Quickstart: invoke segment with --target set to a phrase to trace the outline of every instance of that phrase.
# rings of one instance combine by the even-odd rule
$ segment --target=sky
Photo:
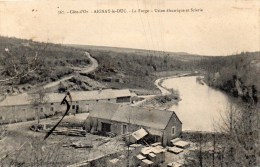
[[[59,0],[49,1],[45,0],[35,1],[31,0],[25,1],[0,1],[0,35],[5,36],[29,39],[40,41],[64,44],[75,44],[120,47],[179,52],[184,52],[205,55],[212,55],[216,56],[233,54],[245,51],[260,51],[260,0],[184,0],[102,0],[82,1],[71,0],[67,1]],[[90,13],[98,9],[108,9],[112,10],[121,9],[125,9],[128,13]],[[189,12],[177,13],[179,12],[154,12],[159,10],[189,9]],[[149,10],[149,13],[131,13],[132,10]],[[70,11],[82,11],[80,10],[88,11],[88,13],[78,14],[70,14]],[[201,12],[191,12],[191,9],[197,9]],[[66,14],[58,14],[59,11],[64,11]]]

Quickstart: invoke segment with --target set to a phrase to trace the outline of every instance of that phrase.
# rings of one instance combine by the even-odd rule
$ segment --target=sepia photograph
[[[256,167],[260,166],[259,100],[260,90],[260,0],[255,0],[123,0],[94,0],[90,1],[78,0],[0,0],[0,167]]]

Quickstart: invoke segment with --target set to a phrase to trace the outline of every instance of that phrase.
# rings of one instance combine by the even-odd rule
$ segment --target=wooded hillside
[[[89,59],[84,55],[84,52],[74,48],[69,47],[56,44],[44,43],[36,42],[29,40],[25,40],[13,38],[0,37],[0,73],[0,79],[3,79],[11,77],[20,71],[20,73],[24,73],[25,68],[29,68],[29,66],[35,65],[35,71],[23,77],[19,77],[13,84],[18,85],[28,83],[33,85],[39,83],[45,82],[54,81],[64,76],[73,72],[73,70],[69,67],[75,66],[79,67],[90,63]],[[7,84],[11,82],[6,82],[1,84]],[[33,61],[37,56],[37,60]]]
[[[206,80],[209,85],[220,89],[231,94],[236,97],[241,97],[244,101],[252,103],[257,103],[259,96],[260,82],[259,78],[260,72],[260,52],[254,52],[252,53],[246,52],[241,54],[224,57],[215,58],[207,61],[207,71]]]
[[[205,75],[205,79],[208,85],[224,91],[236,97],[242,97],[244,101],[248,102],[253,100],[256,103],[259,97],[259,93],[260,86],[259,79],[260,61],[260,52],[247,52],[239,54],[227,56],[205,56],[191,55],[184,53],[159,52],[157,51],[133,50],[129,49],[125,52],[117,49],[109,48],[106,51],[103,47],[100,50],[96,47],[93,48],[89,47],[84,48],[94,57],[98,60],[100,66],[98,71],[95,74],[96,79],[103,79],[110,76],[109,80],[113,80],[113,78],[120,78],[124,81],[120,85],[132,86],[142,88],[151,89],[151,90],[155,89],[153,82],[156,78],[155,73],[167,71],[188,71],[192,72],[197,71],[202,75]],[[123,75],[125,77],[117,77],[117,75]],[[118,84],[111,84],[117,88]]]

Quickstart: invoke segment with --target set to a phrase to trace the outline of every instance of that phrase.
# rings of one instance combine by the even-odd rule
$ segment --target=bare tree
[[[226,134],[226,140],[222,143],[224,151],[222,156],[224,160],[225,165],[230,166],[255,166],[257,158],[259,158],[259,147],[258,143],[259,133],[259,126],[258,122],[259,118],[259,109],[255,106],[241,106],[243,105],[238,106],[230,105],[229,109],[226,111],[226,115],[219,126],[219,132]]]
[[[0,57],[0,63],[1,67],[0,74],[6,79],[0,79],[0,86],[7,85],[11,85],[12,89],[12,92],[14,92],[14,85],[20,83],[22,79],[31,76],[36,73],[39,72],[40,67],[43,62],[43,56],[40,55],[46,50],[47,46],[47,43],[46,45],[36,48],[32,50],[27,48],[22,49],[13,47],[7,48],[6,47],[4,51],[2,57]]]
[[[37,69],[38,55],[38,51],[36,51],[34,57],[30,58],[28,57],[30,56],[26,56],[26,53],[24,53],[18,57],[17,54],[19,53],[13,53],[7,48],[6,47],[4,57],[1,62],[3,66],[3,70],[2,73],[6,74],[7,78],[5,79],[0,80],[0,82],[14,82],[18,79],[26,76],[33,72]]]
[[[6,95],[2,95],[6,92],[2,92],[6,89],[3,88],[7,85],[11,85],[12,86],[12,90],[14,93],[14,89],[13,85],[16,83],[19,83],[20,79],[28,76],[34,73],[39,69],[42,59],[41,57],[40,59],[39,53],[43,51],[47,48],[47,44],[42,48],[40,48],[40,47],[29,52],[26,48],[23,53],[21,53],[22,51],[18,48],[15,49],[14,47],[6,48],[0,58],[0,63],[1,67],[0,74],[6,79],[0,79],[0,85],[1,87],[0,92],[1,100],[4,100]],[[5,129],[2,125],[0,131],[0,135],[5,135],[6,127]]]
[[[206,139],[202,132],[197,132],[197,134],[193,136],[196,138],[196,149],[185,156],[185,164],[188,166],[196,166],[201,167],[205,166],[204,157],[204,153],[206,149]]]
[[[44,112],[45,106],[48,102],[49,98],[46,92],[43,88],[38,89],[35,93],[30,94],[31,98],[31,104],[32,106],[35,110],[37,117],[37,122],[39,125],[40,121],[40,115],[39,111],[42,112]]]
[[[210,166],[233,167],[252,167],[257,166],[257,160],[260,154],[259,143],[259,126],[258,122],[259,118],[259,109],[257,106],[247,105],[242,105],[229,104],[225,111],[223,115],[221,115],[222,119],[214,128],[218,131],[212,135],[207,139],[207,136],[203,136],[199,135],[196,140],[197,146],[197,150],[193,154],[189,154],[186,160],[188,165],[197,166]]]
[[[36,138],[37,139],[31,139],[25,142],[17,149],[7,154],[3,157],[1,157],[0,164],[0,166],[32,166],[36,167],[49,166],[62,166],[69,163],[67,162],[62,161],[64,155],[61,152],[62,144],[60,143],[48,145],[46,145],[46,143],[41,140]]]

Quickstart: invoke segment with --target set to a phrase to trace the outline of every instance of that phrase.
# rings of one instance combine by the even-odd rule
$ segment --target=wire
[[[151,48],[150,47],[148,38],[147,33],[145,27],[145,25],[141,16],[140,12],[138,12],[139,14],[140,19],[142,24],[145,35],[146,42],[148,47],[148,55],[151,56],[151,52],[150,54],[151,51]],[[137,0],[138,9],[140,9],[139,0]]]

